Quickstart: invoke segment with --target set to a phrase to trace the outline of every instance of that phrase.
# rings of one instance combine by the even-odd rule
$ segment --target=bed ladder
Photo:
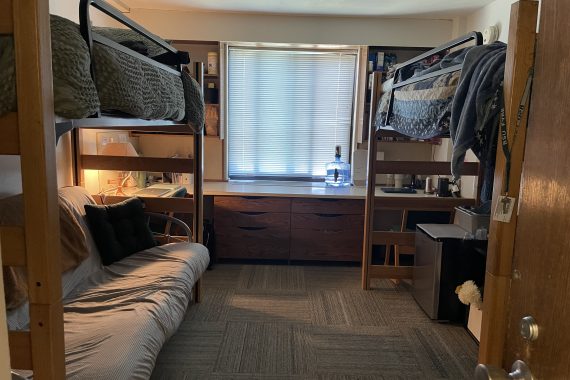
[[[59,215],[55,148],[49,7],[49,2],[42,0],[0,0],[0,34],[14,35],[16,82],[18,100],[17,111],[0,117],[0,155],[20,155],[24,209],[24,226],[0,226],[0,247],[3,266],[26,266],[28,275],[30,326],[29,331],[9,331],[8,336],[11,368],[34,370],[34,379],[65,379],[64,340],[62,296]],[[0,307],[5,308],[3,296]]]

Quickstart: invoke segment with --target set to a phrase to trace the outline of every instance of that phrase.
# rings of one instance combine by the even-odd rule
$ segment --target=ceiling
[[[116,0],[117,3],[124,3],[126,7],[131,8],[174,10],[196,10],[259,13],[288,14],[343,16],[374,16],[397,17],[446,17],[466,14],[489,3],[494,0]]]

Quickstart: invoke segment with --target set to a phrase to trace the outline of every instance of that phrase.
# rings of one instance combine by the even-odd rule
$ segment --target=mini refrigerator
[[[456,287],[468,280],[473,280],[477,284],[483,284],[486,260],[486,240],[465,239],[467,231],[454,224],[418,224],[416,232],[416,251],[413,272],[413,287],[412,294],[419,305],[431,319],[445,321],[464,323],[466,319],[467,307],[460,302],[455,291]]]

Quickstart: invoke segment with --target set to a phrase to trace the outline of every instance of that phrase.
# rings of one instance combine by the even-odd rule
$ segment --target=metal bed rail
[[[385,123],[386,127],[390,125],[390,119],[392,115],[393,107],[394,93],[398,88],[431,78],[461,70],[464,64],[460,64],[438,70],[424,75],[410,77],[398,83],[398,79],[400,72],[407,67],[423,60],[436,54],[448,51],[448,50],[465,44],[475,40],[475,46],[482,45],[483,41],[481,33],[473,31],[465,35],[450,41],[409,60],[398,66],[394,74],[394,82],[390,91],[390,97],[388,105],[388,111],[386,115]]]
[[[180,52],[165,41],[152,33],[139,24],[131,20],[114,7],[102,0],[81,0],[79,8],[80,31],[86,42],[91,53],[95,42],[107,46],[136,58],[154,66],[176,75],[181,75],[181,65],[190,63],[189,53],[185,52]],[[152,43],[168,52],[157,57],[150,58],[97,33],[93,29],[90,16],[90,6],[98,10],[137,33]],[[93,77],[93,59],[91,62],[92,66],[91,71]]]

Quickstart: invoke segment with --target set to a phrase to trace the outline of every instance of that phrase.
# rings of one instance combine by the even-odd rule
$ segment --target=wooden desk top
[[[231,181],[227,182],[204,182],[204,195],[209,196],[253,196],[276,197],[303,198],[366,199],[366,186],[354,186],[339,188],[330,187],[323,184],[311,185],[309,183],[295,182],[260,181]],[[404,194],[384,193],[378,185],[376,189],[376,208],[419,209],[426,210],[426,206],[430,209],[447,209],[462,205],[470,205],[475,204],[475,199],[455,198],[450,197],[444,198],[438,197],[433,194],[426,194],[420,190],[415,194]],[[188,192],[192,193],[192,188],[188,185]]]

